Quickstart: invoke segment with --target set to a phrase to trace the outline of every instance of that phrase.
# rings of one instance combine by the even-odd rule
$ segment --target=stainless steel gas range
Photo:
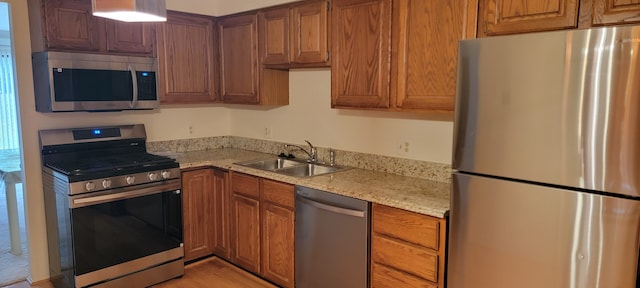
[[[144,124],[119,126],[45,130],[39,131],[43,168],[43,179],[51,280],[55,287],[145,287],[184,275],[182,231],[181,183],[178,163],[173,159],[146,153],[146,135]]]

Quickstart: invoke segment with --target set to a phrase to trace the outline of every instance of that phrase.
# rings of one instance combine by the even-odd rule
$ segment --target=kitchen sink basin
[[[303,162],[296,160],[277,158],[272,158],[268,159],[254,160],[239,162],[235,163],[235,164],[253,168],[277,173],[290,176],[299,177],[308,177],[331,173],[347,169],[347,167],[341,166],[333,166]]]
[[[271,171],[284,168],[300,165],[306,164],[307,163],[287,159],[279,158],[270,158],[272,159],[253,160],[235,163],[236,164],[248,167],[264,170]]]
[[[331,173],[341,170],[343,170],[343,168],[335,166],[327,166],[315,164],[307,163],[308,164],[290,167],[281,169],[277,171],[278,173],[297,177],[307,177],[324,174]]]

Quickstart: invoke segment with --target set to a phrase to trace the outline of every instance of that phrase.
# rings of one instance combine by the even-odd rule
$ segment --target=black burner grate
[[[103,156],[85,157],[78,159],[76,158],[54,161],[44,164],[48,167],[68,176],[77,175],[82,175],[101,174],[108,171],[124,173],[129,170],[140,170],[141,168],[148,167],[148,170],[153,170],[157,166],[163,166],[169,164],[176,163],[175,160],[167,157],[144,153],[137,153],[133,154],[113,155]]]

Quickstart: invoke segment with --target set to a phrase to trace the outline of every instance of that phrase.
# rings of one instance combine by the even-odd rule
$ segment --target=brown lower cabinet
[[[214,254],[221,257],[282,287],[294,287],[294,196],[294,185],[236,172],[228,172],[218,169],[205,168],[182,171],[183,197],[185,262]],[[371,287],[421,287],[444,288],[446,237],[446,220],[373,203],[372,209],[371,258]]]
[[[372,208],[371,272],[371,287],[422,287],[445,288],[444,283],[446,240],[446,220],[373,203]]]
[[[294,287],[294,189],[293,185],[244,174],[232,172],[231,181],[231,262],[261,276],[283,287]]]
[[[185,262],[215,254],[228,260],[230,249],[229,235],[228,206],[229,190],[227,186],[228,172],[222,170],[207,168],[182,171],[183,215],[183,235]]]

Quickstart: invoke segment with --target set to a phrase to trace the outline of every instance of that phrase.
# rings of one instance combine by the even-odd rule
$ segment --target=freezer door
[[[457,170],[475,173],[614,193],[640,197],[640,114],[640,26],[625,26],[523,34],[461,41],[459,52],[453,167]]]
[[[448,288],[496,288],[503,287],[536,288],[601,287],[632,288],[636,286],[639,241],[640,201],[593,194],[477,176],[455,173],[453,177],[453,190],[450,217],[450,230],[448,272]]]

